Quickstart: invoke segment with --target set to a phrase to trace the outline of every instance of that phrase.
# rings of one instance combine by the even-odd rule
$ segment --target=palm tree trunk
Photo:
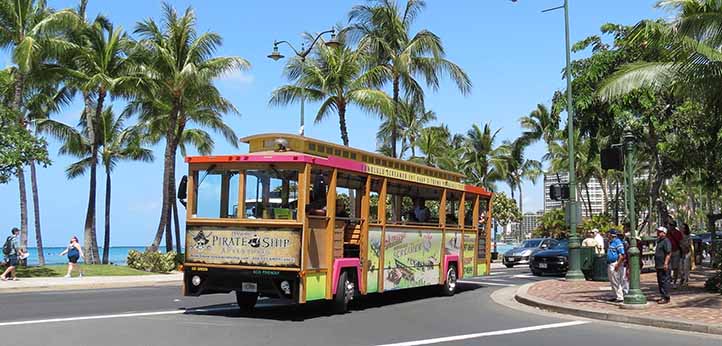
[[[98,155],[99,139],[95,131],[95,120],[100,119],[106,92],[103,88],[99,88],[98,95],[95,111],[92,111],[89,94],[86,94],[86,107],[88,134],[91,145],[90,185],[89,192],[88,206],[86,215],[84,241],[88,256],[87,262],[91,264],[97,264],[101,261],[98,246],[96,228],[96,201],[97,179],[97,171]]]
[[[342,100],[338,105],[339,124],[340,128],[342,142],[343,142],[344,146],[349,146],[349,142],[348,133],[346,122],[346,105]],[[395,156],[395,151],[394,154]]]
[[[105,208],[105,219],[104,217],[105,224],[103,249],[102,262],[104,264],[109,264],[110,238],[110,227],[111,187],[111,176],[109,167],[106,166],[106,175]]]
[[[393,95],[394,109],[392,122],[391,133],[391,143],[392,155],[395,159],[397,156],[397,149],[396,145],[398,135],[397,132],[398,107],[400,87],[399,86],[399,77],[394,75],[393,84]]]
[[[591,201],[590,190],[588,182],[585,182],[584,185],[585,192],[587,197],[587,206],[588,214],[590,218],[593,216],[592,204]]]
[[[44,266],[45,262],[42,239],[41,227],[40,214],[39,199],[37,181],[35,161],[30,163],[31,175],[31,184],[34,212],[35,230],[36,244],[38,256],[38,262],[40,266]]]
[[[16,175],[17,175],[18,181],[20,200],[20,210],[21,228],[21,232],[20,237],[21,247],[27,247],[28,229],[27,201],[26,185],[24,171],[22,167],[18,167]]]
[[[20,235],[22,247],[27,247],[28,229],[27,197],[25,179],[23,167],[18,167],[16,175],[18,179],[20,202],[20,213],[21,233]],[[18,71],[15,78],[13,101],[13,109],[19,113],[18,121],[21,127],[25,129],[25,120],[22,114],[21,110],[23,98],[22,97],[25,81],[25,76],[22,72]]]
[[[175,158],[175,154],[177,146],[176,139],[176,130],[179,111],[175,106],[168,121],[168,128],[166,132],[166,146],[164,156],[164,171],[162,185],[162,202],[161,213],[159,222],[154,239],[150,247],[150,251],[157,251],[165,229],[169,221],[171,206],[169,202],[173,198],[172,194],[170,180],[174,174]]]
[[[603,203],[602,209],[602,213],[606,215],[607,213],[608,196],[607,185],[607,181],[604,177],[600,177],[600,182],[602,189],[602,205]]]

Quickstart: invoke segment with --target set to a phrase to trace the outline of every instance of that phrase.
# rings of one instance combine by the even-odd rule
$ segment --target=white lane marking
[[[532,274],[522,274],[518,275],[514,275],[513,278],[532,278],[535,276]]]
[[[103,315],[85,316],[65,318],[60,318],[35,320],[8,322],[0,322],[0,327],[22,325],[64,322],[75,321],[92,320],[118,318],[141,317],[151,316],[170,315],[183,314],[187,312],[192,313],[197,313],[214,312],[238,309],[234,307],[227,307],[223,308],[195,309],[188,309],[164,311],[137,313],[131,313],[117,314]]]
[[[459,280],[461,281],[456,281],[459,283],[468,284],[485,285],[492,286],[496,286],[513,287],[518,285],[512,284],[504,284],[495,282],[481,281],[463,281]]]
[[[558,328],[570,327],[589,323],[589,321],[570,321],[572,322],[567,322],[543,325],[512,329],[502,330],[489,332],[470,334],[428,339],[381,345],[376,346],[414,346],[434,344],[479,338],[493,336],[523,333],[527,332]]]

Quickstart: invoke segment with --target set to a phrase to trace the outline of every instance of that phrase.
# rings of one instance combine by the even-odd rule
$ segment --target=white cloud
[[[236,70],[220,78],[220,82],[221,81],[225,83],[237,86],[246,86],[251,85],[255,82],[255,77],[251,74],[245,71]]]

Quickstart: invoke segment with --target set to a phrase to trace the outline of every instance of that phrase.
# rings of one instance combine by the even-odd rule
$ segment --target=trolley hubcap
[[[449,291],[454,291],[456,286],[457,281],[457,277],[455,272],[452,268],[452,270],[449,270],[449,271],[447,279]]]
[[[347,280],[346,279],[345,286],[344,284],[345,290],[344,295],[347,302],[352,300],[354,296],[354,293],[355,287],[354,283]]]

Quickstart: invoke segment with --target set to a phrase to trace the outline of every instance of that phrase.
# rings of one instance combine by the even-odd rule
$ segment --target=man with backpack
[[[0,277],[2,281],[12,280],[16,280],[16,267],[19,261],[19,257],[23,255],[23,251],[19,246],[19,238],[20,230],[14,227],[11,231],[11,236],[7,237],[3,246],[3,254],[5,258],[5,262],[9,265],[5,271]]]

